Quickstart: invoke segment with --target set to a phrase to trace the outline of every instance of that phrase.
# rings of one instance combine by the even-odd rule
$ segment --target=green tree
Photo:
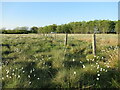
[[[34,26],[30,29],[31,33],[37,33],[38,29],[39,28]]]

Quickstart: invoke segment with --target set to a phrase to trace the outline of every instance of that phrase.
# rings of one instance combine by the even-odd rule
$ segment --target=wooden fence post
[[[54,35],[54,40],[56,40],[56,32]]]
[[[93,51],[93,55],[96,56],[96,37],[95,32],[92,37],[93,37],[92,40],[93,38],[92,43]]]
[[[64,45],[66,46],[68,41],[68,34],[66,32],[65,37]]]

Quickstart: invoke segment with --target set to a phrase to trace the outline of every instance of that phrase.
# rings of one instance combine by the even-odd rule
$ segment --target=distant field
[[[102,43],[103,44],[117,45],[118,43],[118,34],[96,34],[97,41]],[[70,39],[71,37],[79,40],[83,40],[91,42],[92,38],[92,34],[69,34]],[[14,37],[32,37],[30,38],[36,37],[34,38],[40,37],[45,35],[41,34],[3,34],[0,36],[4,37],[8,36],[9,38],[9,36]],[[62,39],[65,37],[65,34],[51,34],[46,34],[46,37],[48,35],[48,37],[51,36],[56,37],[54,36],[59,37],[57,39],[63,38]]]
[[[118,70],[118,50],[120,47],[118,44],[118,35],[116,34],[98,34],[96,35],[97,47],[97,54],[95,57],[92,53],[92,34],[69,34],[68,37],[68,45],[66,46],[65,47],[64,42],[65,34],[45,34],[47,35],[39,34],[2,34],[2,46],[2,75],[3,87],[6,88],[47,88],[45,87],[52,88],[82,88],[80,89],[89,88],[120,88],[120,73]]]

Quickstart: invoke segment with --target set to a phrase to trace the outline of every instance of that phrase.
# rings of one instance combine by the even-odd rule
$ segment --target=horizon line
[[[30,28],[34,26],[37,27],[43,27],[55,24],[56,23],[50,24],[49,24],[41,26],[34,25],[30,26],[17,26],[10,28],[2,26],[4,27],[0,27],[0,29],[4,28],[8,30],[11,29],[13,29],[17,27],[26,27]],[[98,21],[103,20],[115,21],[119,21],[118,20],[114,20],[106,19],[101,19],[97,20],[99,19],[95,19],[93,20],[88,20],[76,21],[71,21],[74,22],[81,22],[85,21],[86,22],[98,20]],[[66,23],[58,24],[55,25],[60,25],[72,23],[70,22]]]

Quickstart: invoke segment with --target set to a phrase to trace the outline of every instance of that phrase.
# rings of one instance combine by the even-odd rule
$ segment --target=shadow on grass
[[[57,72],[57,69],[49,68],[45,68],[47,67],[43,68],[42,67],[40,68],[36,68],[36,63],[34,62],[25,63],[27,64],[27,65],[24,70],[26,71],[25,75],[26,73],[26,77],[27,79],[29,74],[30,76],[29,80],[31,83],[29,86],[29,88],[49,88],[54,86],[51,81],[55,76]],[[31,74],[30,71],[34,69],[34,72],[33,70]],[[47,63],[45,64],[49,64],[51,63]]]
[[[2,46],[5,46],[10,49],[10,45],[8,44],[2,44]],[[0,46],[1,46],[1,45],[0,44]]]
[[[80,61],[64,61],[63,64],[64,62],[64,67],[68,68],[75,67],[82,67],[83,64],[80,63]]]

